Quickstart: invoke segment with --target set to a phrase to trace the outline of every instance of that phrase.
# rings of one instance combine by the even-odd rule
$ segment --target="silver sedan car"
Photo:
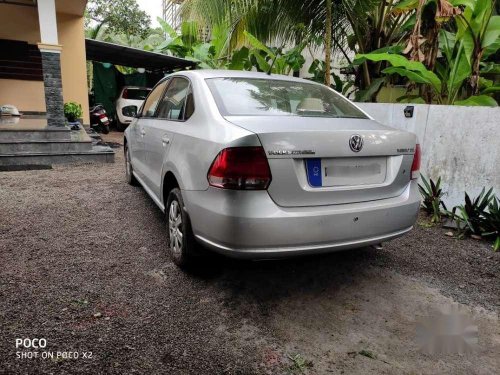
[[[161,80],[148,96],[137,116],[125,132],[126,177],[129,183],[140,183],[166,216],[168,246],[174,262],[180,266],[188,264],[193,258],[199,244],[226,255],[244,258],[268,258],[319,253],[377,244],[403,235],[411,230],[416,220],[420,202],[417,186],[420,164],[420,150],[415,134],[382,126],[351,102],[326,86],[302,79],[254,72],[205,70],[177,72]]]

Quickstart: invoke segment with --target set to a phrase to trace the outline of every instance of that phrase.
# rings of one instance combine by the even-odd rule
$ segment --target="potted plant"
[[[81,105],[75,102],[68,102],[64,104],[64,114],[67,120],[70,125],[72,124],[79,123],[78,119],[81,117],[83,113]]]

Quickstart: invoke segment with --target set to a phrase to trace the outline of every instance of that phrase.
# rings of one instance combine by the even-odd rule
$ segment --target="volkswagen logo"
[[[363,137],[360,135],[352,135],[349,140],[349,144],[350,148],[353,152],[358,152],[362,149],[363,145]]]

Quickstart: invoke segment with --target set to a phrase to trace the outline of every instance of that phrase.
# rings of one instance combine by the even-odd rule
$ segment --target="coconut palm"
[[[228,33],[226,47],[229,51],[247,43],[244,34],[245,30],[267,44],[278,44],[286,42],[298,45],[298,41],[309,40],[312,47],[320,45],[325,48],[325,81],[329,79],[330,61],[330,54],[334,49],[343,54],[347,61],[351,63],[349,50],[355,53],[367,53],[394,44],[402,43],[410,33],[414,23],[410,12],[400,13],[393,12],[395,7],[402,0],[197,0],[186,0],[182,9],[183,19],[193,19],[209,27],[222,24],[227,25]],[[381,65],[365,62],[357,73],[357,83],[360,88],[367,88],[372,83],[372,79],[380,75]]]
[[[228,36],[224,47],[230,52],[249,43],[245,31],[266,43],[280,47],[287,43],[294,45],[302,43],[304,38],[323,37],[323,44],[328,47],[325,49],[326,71],[330,71],[330,57],[332,41],[332,0],[322,0],[318,1],[308,0],[303,1],[293,0],[207,0],[186,0],[183,6],[182,13],[184,19],[196,20],[200,24],[211,28],[215,26],[226,25]],[[330,75],[325,73],[325,83],[329,84]],[[325,20],[320,22],[320,14],[325,15]]]

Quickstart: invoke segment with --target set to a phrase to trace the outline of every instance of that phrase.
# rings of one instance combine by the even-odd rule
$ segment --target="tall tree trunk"
[[[325,42],[325,85],[330,86],[331,84],[331,58],[332,36],[332,0],[326,0],[326,9]]]

